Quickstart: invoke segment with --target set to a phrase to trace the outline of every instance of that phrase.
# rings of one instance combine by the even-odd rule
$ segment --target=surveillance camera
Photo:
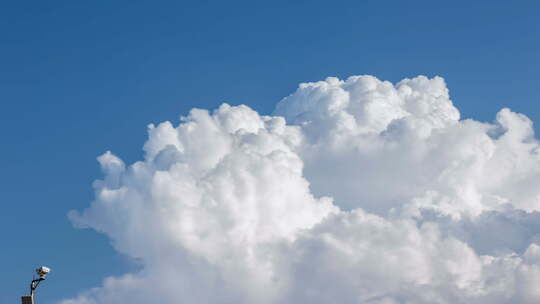
[[[40,268],[36,269],[36,273],[41,277],[39,278],[45,279],[45,277],[51,270],[51,269],[45,266],[41,266]]]

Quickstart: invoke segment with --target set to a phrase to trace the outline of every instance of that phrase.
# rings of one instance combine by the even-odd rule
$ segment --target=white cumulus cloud
[[[195,109],[177,125],[167,122],[149,126],[144,160],[128,165],[109,151],[98,158],[105,176],[94,183],[96,198],[86,210],[68,214],[76,226],[91,228],[107,235],[117,251],[139,261],[141,269],[121,276],[105,278],[101,286],[85,291],[75,298],[63,300],[61,304],[150,303],[457,303],[539,303],[540,296],[540,146],[534,135],[532,122],[525,116],[503,108],[492,123],[460,119],[459,111],[454,107],[443,79],[420,76],[394,84],[369,76],[354,76],[344,80],[329,78],[318,82],[301,84],[296,91],[279,102],[272,116],[261,115],[248,107],[224,105],[213,111]]]

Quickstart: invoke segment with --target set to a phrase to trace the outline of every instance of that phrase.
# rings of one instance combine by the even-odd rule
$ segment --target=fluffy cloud
[[[300,85],[297,91],[279,102],[273,116],[262,116],[246,106],[223,105],[213,112],[195,109],[176,126],[168,122],[150,126],[143,160],[127,166],[109,151],[98,158],[105,176],[94,183],[96,198],[88,209],[68,215],[77,226],[92,228],[107,235],[117,251],[141,262],[141,270],[118,277],[105,278],[102,286],[83,292],[76,299],[63,300],[63,304],[148,303],[535,303],[540,301],[540,188],[540,146],[534,135],[531,121],[523,115],[502,109],[493,124],[460,119],[459,111],[452,104],[444,81],[441,77],[405,79],[394,85],[371,76],[354,76],[344,80],[333,78]]]

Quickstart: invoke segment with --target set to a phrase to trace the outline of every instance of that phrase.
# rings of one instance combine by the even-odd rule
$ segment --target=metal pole
[[[34,304],[34,299],[35,291],[38,286],[41,282],[42,281],[44,281],[47,275],[50,271],[50,268],[43,266],[35,270],[39,277],[38,279],[34,279],[31,281],[30,288],[30,295],[24,296],[21,297],[21,300],[22,304]]]

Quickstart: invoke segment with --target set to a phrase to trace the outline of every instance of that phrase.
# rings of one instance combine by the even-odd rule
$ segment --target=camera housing
[[[40,279],[45,279],[46,276],[49,272],[50,274],[51,269],[45,266],[42,266],[37,269],[36,268],[36,273],[39,275]]]

